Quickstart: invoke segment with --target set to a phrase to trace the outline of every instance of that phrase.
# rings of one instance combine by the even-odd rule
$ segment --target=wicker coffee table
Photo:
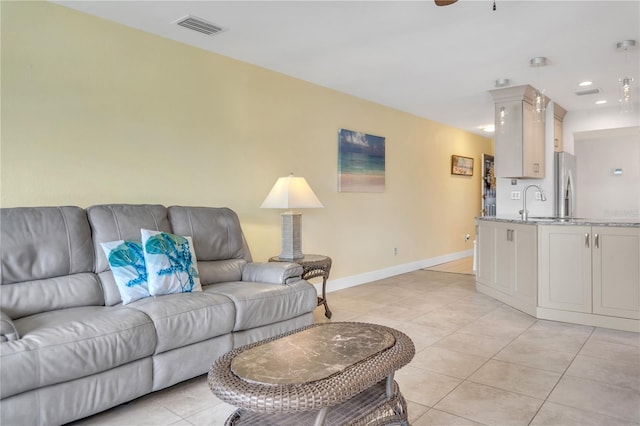
[[[394,329],[374,324],[339,322],[315,324],[269,339],[235,349],[219,358],[209,370],[208,383],[213,393],[223,401],[239,407],[227,420],[226,425],[360,425],[408,424],[406,402],[393,378],[395,371],[409,363],[415,353],[413,342],[404,334]]]

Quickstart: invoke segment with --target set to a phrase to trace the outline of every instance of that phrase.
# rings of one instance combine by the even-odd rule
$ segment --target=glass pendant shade
[[[620,84],[620,111],[624,113],[633,112],[633,100],[632,91],[633,89],[632,84],[634,80],[632,77],[624,76],[618,80]],[[624,40],[617,43],[616,48],[620,51],[624,52],[625,56],[625,68],[627,68],[627,55],[629,49],[635,49],[636,45],[636,40]]]
[[[536,90],[534,102],[534,114],[536,122],[544,122],[545,118],[546,107],[545,96],[542,91]]]
[[[534,118],[536,122],[544,122],[545,118],[546,102],[545,95],[543,90],[536,89],[535,93],[534,102]],[[540,68],[544,67],[548,64],[547,57],[535,57],[530,60],[530,66],[537,68],[538,74],[538,85],[540,82]]]
[[[508,114],[505,107],[500,107],[498,117],[499,132],[502,134],[505,134],[507,129],[506,130],[507,124],[507,116]]]
[[[619,80],[621,84],[621,94],[620,98],[621,112],[627,113],[633,111],[633,102],[631,94],[633,78],[628,77],[624,77]]]

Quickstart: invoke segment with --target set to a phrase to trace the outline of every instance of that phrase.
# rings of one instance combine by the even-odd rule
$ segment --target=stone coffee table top
[[[347,368],[352,365],[391,347],[395,342],[395,337],[388,331],[373,325],[363,324],[356,325],[345,323],[337,323],[326,326],[309,328],[295,334],[283,337],[241,352],[231,361],[231,369],[234,374],[247,381],[269,385],[280,384],[302,384],[324,379]]]
[[[263,413],[276,413],[314,411],[344,402],[388,377],[411,360],[415,353],[413,342],[404,334],[397,330],[374,324],[338,322],[315,324],[269,339],[232,350],[218,359],[209,370],[208,381],[212,392],[222,400],[236,406]]]

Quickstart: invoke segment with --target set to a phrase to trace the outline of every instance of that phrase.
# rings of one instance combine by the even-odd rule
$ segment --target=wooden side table
[[[332,315],[327,303],[326,294],[326,285],[329,275],[332,263],[332,261],[330,257],[322,255],[306,254],[303,258],[292,260],[287,260],[281,259],[277,256],[271,257],[268,262],[289,262],[296,263],[302,266],[303,270],[302,278],[306,280],[318,277],[322,277],[322,297],[318,296],[318,307],[323,303],[325,310],[325,316],[330,319]]]

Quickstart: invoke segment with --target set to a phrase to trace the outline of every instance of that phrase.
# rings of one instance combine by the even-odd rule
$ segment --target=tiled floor
[[[358,321],[382,324],[401,330],[411,337],[416,347],[416,355],[410,364],[396,373],[396,379],[408,403],[411,424],[415,426],[432,425],[640,425],[640,334],[538,320],[476,292],[472,275],[420,270],[368,284],[330,293],[327,297],[334,316],[331,321]],[[93,425],[221,425],[234,408],[213,397],[203,376],[78,422]],[[327,321],[320,306],[315,312],[316,321]]]

